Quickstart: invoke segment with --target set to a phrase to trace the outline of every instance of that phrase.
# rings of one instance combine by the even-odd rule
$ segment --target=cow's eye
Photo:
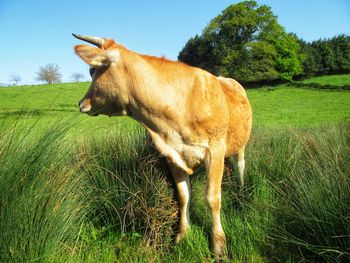
[[[90,68],[89,73],[90,71],[90,76],[92,77],[95,71],[95,68]]]

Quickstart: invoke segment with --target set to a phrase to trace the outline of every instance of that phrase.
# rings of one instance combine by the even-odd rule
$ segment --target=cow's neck
[[[128,113],[135,119],[140,122],[148,128],[157,132],[161,130],[167,129],[174,124],[179,125],[178,117],[181,112],[181,103],[183,103],[184,97],[180,98],[176,93],[176,85],[170,80],[166,80],[162,79],[157,70],[157,58],[150,58],[144,57],[134,53],[130,53],[126,60],[123,63],[123,73],[125,77],[129,98]],[[149,61],[151,59],[154,61]]]

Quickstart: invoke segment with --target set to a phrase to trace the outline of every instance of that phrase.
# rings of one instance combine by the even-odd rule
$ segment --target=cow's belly
[[[184,171],[188,174],[192,174],[194,168],[198,167],[202,162],[205,156],[208,144],[207,142],[197,142],[185,143],[180,135],[176,131],[167,132],[161,135],[149,129],[148,130],[156,147],[160,152],[163,155],[172,163]]]

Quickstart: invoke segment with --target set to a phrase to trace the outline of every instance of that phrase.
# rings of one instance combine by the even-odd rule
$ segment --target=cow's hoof
[[[185,237],[187,232],[190,228],[190,227],[191,226],[188,225],[180,227],[180,230],[175,239],[175,243],[177,244],[181,242]]]
[[[226,242],[225,235],[223,234],[216,234],[218,235],[213,235],[212,240],[213,252],[215,256],[216,262],[222,262],[222,261],[226,255]]]
[[[184,239],[185,235],[186,234],[180,233],[176,236],[175,241],[175,243],[178,244]]]

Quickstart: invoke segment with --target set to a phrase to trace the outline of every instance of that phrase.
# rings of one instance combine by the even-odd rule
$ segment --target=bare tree
[[[72,73],[71,78],[74,82],[79,82],[86,77],[81,73]]]
[[[47,82],[49,84],[58,83],[62,82],[62,74],[58,71],[60,71],[59,66],[56,64],[51,63],[40,67],[38,72],[36,72],[37,75],[35,79],[39,81]]]
[[[13,85],[14,85],[16,86],[20,81],[21,83],[22,79],[19,75],[15,74],[12,74],[9,79],[9,81],[13,83]]]

